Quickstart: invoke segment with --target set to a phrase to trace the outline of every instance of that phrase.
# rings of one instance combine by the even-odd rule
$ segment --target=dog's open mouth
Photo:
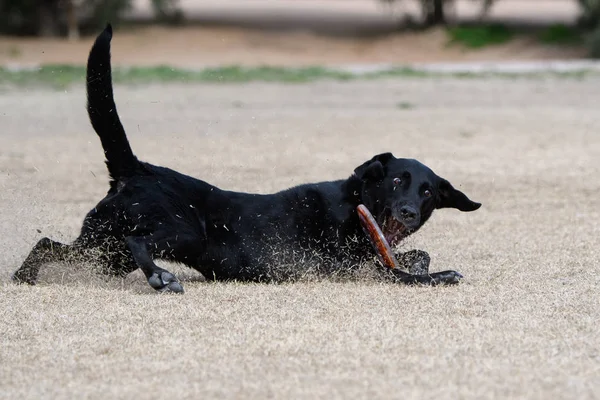
[[[403,239],[409,235],[410,231],[404,224],[396,219],[390,215],[386,215],[381,225],[381,229],[385,238],[391,248],[400,243]]]

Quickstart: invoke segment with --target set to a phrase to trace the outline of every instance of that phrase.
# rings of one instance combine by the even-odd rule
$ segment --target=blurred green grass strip
[[[596,71],[581,70],[570,72],[535,72],[511,73],[489,72],[431,72],[408,67],[398,67],[362,72],[354,72],[342,69],[330,69],[323,67],[306,67],[298,68],[276,67],[246,67],[234,66],[189,70],[164,66],[153,67],[113,68],[113,79],[116,84],[127,84],[132,85],[158,83],[244,83],[258,81],[262,82],[303,83],[324,80],[340,81],[378,79],[447,77],[462,78],[531,78],[552,76],[582,78],[591,75],[599,75]],[[85,66],[48,65],[37,68],[29,68],[19,69],[0,67],[0,87],[36,87],[43,86],[59,89],[85,83]]]
[[[113,68],[112,75],[115,83],[139,84],[157,83],[190,82],[241,83],[254,81],[302,83],[322,79],[345,80],[353,78],[353,74],[346,72],[331,70],[320,67],[292,68],[276,67],[247,67],[231,66],[198,70],[189,70],[162,66],[150,67]],[[15,85],[19,86],[42,85],[48,85],[58,88],[62,88],[75,84],[85,82],[85,67],[64,65],[47,65],[39,68],[17,69],[12,69],[0,67],[0,85]]]
[[[460,44],[468,48],[477,49],[492,45],[497,45],[509,42],[514,36],[514,32],[505,26],[500,24],[490,24],[492,25],[472,26],[459,26],[448,28],[449,44]]]
[[[539,40],[543,43],[551,45],[561,45],[582,44],[584,41],[582,32],[572,27],[567,26],[563,24],[552,25],[540,32],[539,36]]]

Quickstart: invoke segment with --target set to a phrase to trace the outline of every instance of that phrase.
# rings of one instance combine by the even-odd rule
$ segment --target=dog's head
[[[391,153],[384,153],[376,156],[355,169],[354,174],[361,182],[360,200],[371,212],[380,226],[390,246],[394,246],[407,236],[420,228],[430,217],[434,209],[449,208],[454,208],[465,212],[477,210],[482,204],[470,200],[465,194],[455,188],[446,180],[435,174],[431,169],[414,159],[395,158]]]

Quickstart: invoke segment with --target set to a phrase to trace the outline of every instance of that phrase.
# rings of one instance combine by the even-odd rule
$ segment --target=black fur
[[[43,237],[12,277],[18,282],[35,283],[41,264],[75,258],[83,260],[92,259],[100,263],[108,273],[125,275],[140,267],[153,288],[161,291],[182,292],[184,288],[171,273],[157,266],[153,260],[158,258],[182,263],[201,272],[208,279],[225,280],[264,281],[288,279],[294,276],[294,269],[277,268],[281,265],[313,265],[320,273],[329,274],[351,269],[375,255],[359,223],[356,208],[361,202],[368,207],[393,245],[420,228],[429,218],[435,208],[450,207],[471,212],[481,207],[417,160],[395,158],[391,153],[380,154],[358,167],[348,179],[302,185],[269,195],[251,194],[227,191],[169,169],[139,161],[133,154],[117,112],[113,97],[110,61],[110,45],[112,30],[109,24],[95,41],[88,59],[87,81],[88,111],[91,123],[102,143],[111,180],[109,192],[85,217],[79,237],[69,246]],[[381,270],[380,277],[406,283],[457,283],[462,276],[453,270],[428,274],[429,258],[426,252],[412,251],[397,255],[401,263],[416,274],[395,270]]]

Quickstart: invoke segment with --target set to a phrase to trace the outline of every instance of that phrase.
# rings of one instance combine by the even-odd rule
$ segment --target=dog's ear
[[[386,165],[390,160],[395,158],[392,153],[383,153],[375,156],[370,160],[364,163],[360,166],[355,169],[354,173],[359,179],[364,180],[378,181],[384,178],[386,173]]]
[[[453,187],[450,182],[442,178],[438,186],[438,190],[439,194],[436,206],[437,209],[446,208],[454,208],[464,212],[475,211],[481,207],[481,203],[474,202],[468,198],[465,194]]]

